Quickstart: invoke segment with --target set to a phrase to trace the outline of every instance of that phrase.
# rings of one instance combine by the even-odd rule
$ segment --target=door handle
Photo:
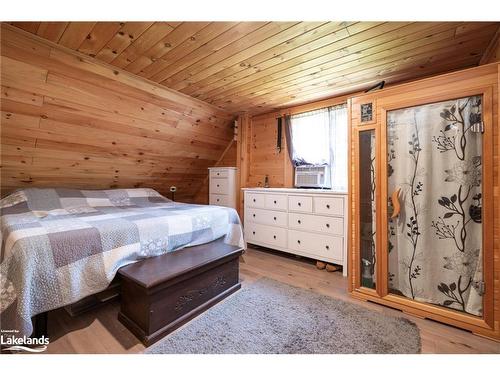
[[[392,204],[394,209],[392,214],[390,218],[395,218],[399,215],[401,207],[400,204],[399,200],[399,196],[401,189],[402,188],[396,188],[398,189],[394,190],[391,196],[391,198]]]

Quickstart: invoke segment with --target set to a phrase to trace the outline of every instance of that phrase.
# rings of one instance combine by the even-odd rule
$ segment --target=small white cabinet
[[[343,274],[347,277],[347,213],[347,194],[325,190],[302,189],[256,188],[244,188],[244,203],[245,209],[244,226],[246,242],[336,264],[343,265]]]
[[[214,167],[209,169],[209,204],[214,205],[230,207],[236,209],[237,201],[237,186],[236,182],[237,176],[237,169],[234,167]]]

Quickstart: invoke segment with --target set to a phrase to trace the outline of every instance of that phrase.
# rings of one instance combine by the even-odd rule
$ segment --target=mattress
[[[240,220],[235,209],[224,207],[188,204],[173,202],[151,189],[79,190],[58,188],[45,189],[31,188],[17,191],[0,201],[1,216],[0,299],[1,329],[17,336],[30,335],[33,329],[30,317],[76,302],[85,297],[106,289],[120,267],[142,259],[209,242],[222,237],[227,244],[245,247]]]

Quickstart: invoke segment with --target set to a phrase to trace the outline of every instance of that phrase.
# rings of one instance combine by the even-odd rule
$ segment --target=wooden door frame
[[[354,231],[350,233],[354,235],[354,241],[351,245],[355,248],[359,248],[360,230],[361,225],[360,220],[360,198],[359,200],[360,185],[359,170],[352,174],[354,186],[354,191],[350,194],[355,194],[355,198],[351,200],[353,211],[353,219]],[[376,290],[361,286],[360,277],[361,273],[360,268],[360,254],[356,251],[350,251],[351,255],[350,264],[352,285],[354,290],[362,290],[364,293],[379,296],[378,287],[378,278],[376,281]],[[376,140],[380,135],[380,127],[373,123],[351,129],[352,137],[354,145],[354,165],[359,166],[359,141],[360,133],[367,131],[374,131]],[[376,172],[375,193],[375,220],[377,224],[376,231],[378,227],[381,200],[380,199],[380,191],[379,184],[380,174]],[[379,262],[380,240],[378,235],[375,236],[375,245],[377,265],[377,276],[380,277],[379,266]],[[379,156],[381,143],[376,141],[375,146],[375,153]],[[377,172],[380,168],[379,164],[380,158],[377,156],[375,168]]]
[[[352,174],[355,188],[352,196],[353,210],[354,240],[352,244],[352,258],[353,296],[391,306],[413,314],[451,324],[476,332],[475,326],[482,332],[494,329],[494,250],[493,237],[494,233],[493,200],[494,173],[493,166],[493,85],[489,84],[468,89],[454,89],[448,90],[442,86],[438,92],[419,99],[407,98],[392,101],[379,106],[377,110],[379,117],[377,123],[373,125],[359,125],[351,129],[354,151],[353,159],[356,169],[359,165],[359,143],[358,139],[360,131],[375,129],[377,144],[381,144],[377,151],[378,161],[375,166],[378,170],[376,184],[377,213],[376,238],[377,274],[376,291],[360,286],[359,263],[359,243],[359,169]],[[393,110],[467,97],[482,94],[482,111],[484,127],[484,133],[482,137],[483,147],[482,191],[483,197],[482,212],[483,220],[483,278],[487,289],[483,298],[483,317],[478,317],[462,312],[423,302],[416,301],[403,297],[389,294],[387,277],[388,267],[388,252],[380,246],[387,243],[388,221],[382,218],[387,218],[388,211],[386,202],[388,197],[387,184],[387,178],[380,178],[387,175],[387,112]]]

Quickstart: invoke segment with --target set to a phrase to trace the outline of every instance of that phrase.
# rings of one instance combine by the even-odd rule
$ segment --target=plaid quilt
[[[119,268],[143,258],[155,256],[190,246],[203,244],[225,236],[225,243],[245,247],[239,216],[234,209],[224,207],[186,204],[173,202],[151,189],[82,190],[66,189],[45,189],[31,188],[17,191],[0,201],[1,216],[0,293],[0,328],[17,336],[30,335],[33,329],[31,319],[34,315],[70,304],[107,288]]]

